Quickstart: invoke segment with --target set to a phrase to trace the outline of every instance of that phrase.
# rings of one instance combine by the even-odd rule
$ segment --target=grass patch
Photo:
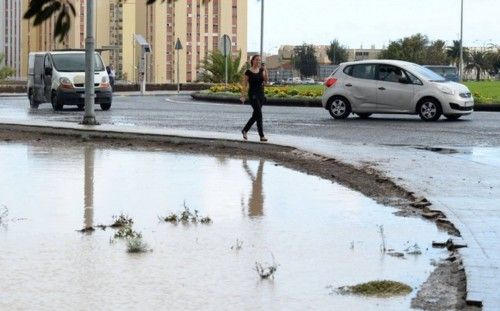
[[[338,288],[339,292],[343,294],[351,294],[368,296],[385,297],[398,296],[402,295],[406,295],[412,292],[412,288],[405,284],[400,282],[387,280],[378,280],[351,286],[344,286]]]
[[[475,81],[464,82],[464,84],[470,89],[473,94],[476,103],[490,104],[493,103],[500,103],[500,81],[481,81],[477,82]]]

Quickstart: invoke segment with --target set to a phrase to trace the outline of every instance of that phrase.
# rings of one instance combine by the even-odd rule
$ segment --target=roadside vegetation
[[[320,99],[324,88],[323,85],[316,84],[318,85],[294,85],[272,86],[265,86],[265,92],[267,98],[278,98],[315,99]],[[469,81],[464,83],[472,92],[476,103],[487,104],[500,103],[500,81]],[[241,94],[241,84],[230,84],[226,87],[222,84],[218,84],[203,92],[206,93],[220,95],[230,97],[239,98]]]

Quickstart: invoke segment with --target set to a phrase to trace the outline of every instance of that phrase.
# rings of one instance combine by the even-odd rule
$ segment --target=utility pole
[[[459,73],[460,77],[458,81],[463,82],[463,0],[461,0],[461,20],[460,39],[460,52],[459,69]]]
[[[264,24],[264,0],[260,0],[261,2],[261,26],[260,43],[260,53],[262,59],[263,57],[263,42]]]
[[[94,35],[94,0],[87,0],[87,6],[86,10],[87,14],[86,18],[87,20],[86,30],[87,34],[85,42],[85,104],[85,112],[82,124],[87,125],[96,125],[100,124],[96,121],[94,107],[95,98],[94,79],[95,56]]]

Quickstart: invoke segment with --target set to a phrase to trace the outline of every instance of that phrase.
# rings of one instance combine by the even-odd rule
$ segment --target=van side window
[[[363,79],[375,79],[375,69],[376,65],[372,64],[360,64],[358,65],[354,65],[352,70],[352,74],[351,75],[356,78]]]
[[[49,55],[45,55],[44,60],[44,68],[52,68],[52,65],[50,60]]]

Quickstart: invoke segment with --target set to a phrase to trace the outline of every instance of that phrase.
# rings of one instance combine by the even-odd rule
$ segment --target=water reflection
[[[84,152],[84,228],[88,228],[93,226],[94,212],[94,160],[95,150],[92,145],[86,145]]]
[[[263,187],[263,174],[264,160],[260,159],[256,175],[253,174],[248,165],[245,158],[242,163],[243,167],[248,175],[252,182],[252,191],[249,200],[248,204],[248,208],[249,216],[253,217],[264,216],[263,209],[264,202]]]

